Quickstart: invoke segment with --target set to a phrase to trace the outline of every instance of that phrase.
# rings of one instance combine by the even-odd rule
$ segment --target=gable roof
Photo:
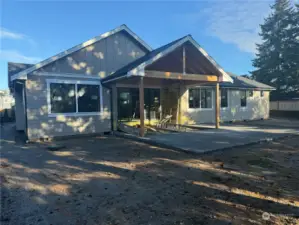
[[[233,82],[233,81],[230,77],[216,62],[213,58],[209,56],[207,52],[193,39],[191,35],[187,35],[170,43],[160,47],[150,52],[142,57],[127,65],[117,71],[111,75],[106,77],[101,81],[106,82],[113,80],[126,76],[138,75],[142,76],[146,75],[144,71],[146,66],[156,61],[167,54],[173,51],[177,48],[181,46],[185,43],[189,41],[192,44],[203,54],[203,56],[207,58],[209,62],[211,62],[214,67],[223,75],[225,80],[229,82]]]
[[[135,68],[141,64],[154,57],[169,47],[175,44],[184,38],[186,37],[183,37],[160,47],[148,53],[134,61],[123,67],[118,70],[112,74],[102,79],[103,82],[110,80],[116,79],[125,75],[127,75],[127,73]]]
[[[65,51],[58,53],[58,54],[38,63],[22,71],[20,71],[11,77],[11,80],[20,79],[25,79],[27,78],[27,74],[32,72],[53,62],[57,60],[73,53],[83,48],[110,36],[116,33],[123,31],[125,31],[131,36],[142,46],[148,51],[152,51],[152,48],[147,44],[125,25],[124,24],[114,29],[99,36],[97,36],[87,41],[73,47]]]

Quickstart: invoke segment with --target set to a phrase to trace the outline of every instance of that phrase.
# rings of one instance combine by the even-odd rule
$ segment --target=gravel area
[[[1,145],[1,160],[0,173],[1,195],[1,218],[0,223],[4,225],[31,224],[60,225],[76,224],[81,225],[88,224],[178,224],[182,225],[197,224],[299,224],[299,136],[291,137],[272,142],[254,145],[249,147],[233,148],[224,152],[213,153],[203,156],[159,148],[111,136],[99,136],[91,138],[81,138],[55,142],[55,144],[66,147],[52,152],[47,149],[48,144],[29,144],[23,145],[7,138],[2,138]]]

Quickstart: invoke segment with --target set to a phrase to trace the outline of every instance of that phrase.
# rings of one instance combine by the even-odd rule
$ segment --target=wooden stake
[[[216,84],[215,93],[215,128],[218,129],[219,129],[220,117],[220,103],[219,99],[220,101],[219,96],[219,79],[218,79]]]

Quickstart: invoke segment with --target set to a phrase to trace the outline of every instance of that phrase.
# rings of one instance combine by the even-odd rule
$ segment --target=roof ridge
[[[161,48],[165,47],[169,45],[169,46],[176,43],[176,42],[180,41],[185,38],[189,36],[190,35],[186,35],[182,37],[170,42],[159,47],[153,50],[152,52]]]

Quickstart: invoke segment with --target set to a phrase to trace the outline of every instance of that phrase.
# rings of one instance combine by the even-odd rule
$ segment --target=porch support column
[[[183,73],[185,76],[186,72],[186,56],[185,47],[183,47]]]
[[[140,136],[143,137],[145,132],[144,123],[144,81],[142,76],[140,77],[139,90],[139,98],[140,108],[139,106],[140,110]]]
[[[113,131],[117,131],[118,119],[118,111],[117,94],[117,89],[116,84],[113,84],[112,87],[112,122],[113,120],[112,129]]]
[[[177,108],[177,124],[181,125],[182,121],[181,120],[181,113],[182,115],[181,110],[181,100],[182,96],[181,94],[182,90],[180,89],[182,89],[181,84],[181,82],[179,82],[178,91],[178,101],[177,105],[178,103]]]
[[[219,91],[219,80],[217,77],[217,81],[215,89],[215,128],[218,129],[219,129],[220,117],[220,106]]]

